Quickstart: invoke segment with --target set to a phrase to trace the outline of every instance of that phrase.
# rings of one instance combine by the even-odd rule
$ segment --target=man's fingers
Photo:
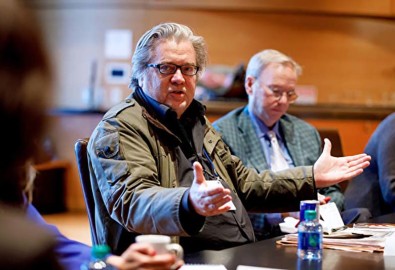
[[[370,164],[369,160],[364,162],[353,162],[349,163],[349,168],[352,170],[363,169],[369,166]]]
[[[119,256],[111,255],[107,257],[106,261],[109,265],[110,264],[118,269],[119,269],[125,264],[125,260],[121,257]]]
[[[349,171],[358,171],[357,174],[362,173],[358,170],[368,167],[370,164],[371,157],[365,154],[360,154],[362,155],[358,155],[350,157],[347,158],[347,165],[349,169]]]
[[[341,179],[338,181],[336,182],[338,183],[344,180],[345,179],[351,179],[359,175],[363,172],[363,169],[358,169],[354,170],[350,172],[344,173],[343,175],[343,179]]]
[[[332,145],[329,139],[325,138],[324,140],[324,144],[323,153],[328,154],[326,155],[331,155],[331,151]]]
[[[205,181],[203,173],[203,169],[200,163],[198,162],[194,162],[193,164],[194,172],[194,176],[196,183],[201,184]]]
[[[361,159],[352,161],[348,163],[348,170],[343,174],[343,178],[346,179],[351,179],[357,176],[362,173],[364,168],[368,167],[370,164],[369,159],[370,161],[370,156],[367,156]],[[362,161],[365,160],[367,161]]]
[[[365,165],[367,164],[368,166],[370,163],[371,157],[365,154],[362,154],[360,155],[349,157],[347,161],[350,167],[351,166],[362,165],[366,167]]]
[[[206,211],[206,216],[212,216],[221,214],[226,212],[230,210],[230,206],[226,204],[222,204],[219,206],[215,204],[209,204]]]

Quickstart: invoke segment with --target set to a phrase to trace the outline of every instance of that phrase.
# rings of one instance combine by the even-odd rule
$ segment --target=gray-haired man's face
[[[290,93],[295,90],[298,77],[295,70],[291,67],[286,65],[282,65],[278,63],[270,63],[261,73],[259,77],[254,80],[249,86],[246,82],[246,89],[249,96],[249,109],[268,126],[270,127],[280,119],[287,111],[289,107],[290,101],[287,95],[288,91]],[[273,90],[282,94],[278,99],[273,92]]]
[[[197,79],[197,75],[190,76],[182,74],[180,69],[177,69],[174,74],[161,74],[157,68],[148,67],[148,69],[141,79],[141,87],[149,96],[161,103],[170,106],[177,114],[179,118],[189,106],[193,100],[195,93]],[[152,56],[151,63],[154,64],[163,64],[165,63],[179,65],[196,65],[196,54],[191,42],[189,41],[183,41],[177,42],[173,40],[164,40],[157,44]]]

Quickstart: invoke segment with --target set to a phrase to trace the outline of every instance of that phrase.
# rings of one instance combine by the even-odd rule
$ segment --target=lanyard
[[[203,147],[203,152],[207,160],[212,171],[214,175],[212,175],[209,173],[207,173],[211,175],[209,176],[215,176],[212,178],[217,179],[219,179],[219,176],[215,169],[214,164],[209,155],[207,151]]]

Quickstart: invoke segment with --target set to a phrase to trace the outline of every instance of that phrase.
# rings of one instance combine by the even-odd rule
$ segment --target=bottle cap
[[[314,210],[306,210],[304,214],[305,220],[314,220],[316,217],[316,211]]]
[[[104,259],[110,252],[110,247],[107,245],[94,245],[91,251],[92,257],[99,259]]]

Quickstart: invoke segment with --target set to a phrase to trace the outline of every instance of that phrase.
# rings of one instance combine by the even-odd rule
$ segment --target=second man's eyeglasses
[[[270,92],[269,92],[275,99],[280,100],[284,94],[285,92],[287,99],[287,100],[289,103],[293,103],[298,97],[298,96],[295,91],[296,90],[284,91],[272,86],[269,86],[265,85],[268,90],[269,88]]]

